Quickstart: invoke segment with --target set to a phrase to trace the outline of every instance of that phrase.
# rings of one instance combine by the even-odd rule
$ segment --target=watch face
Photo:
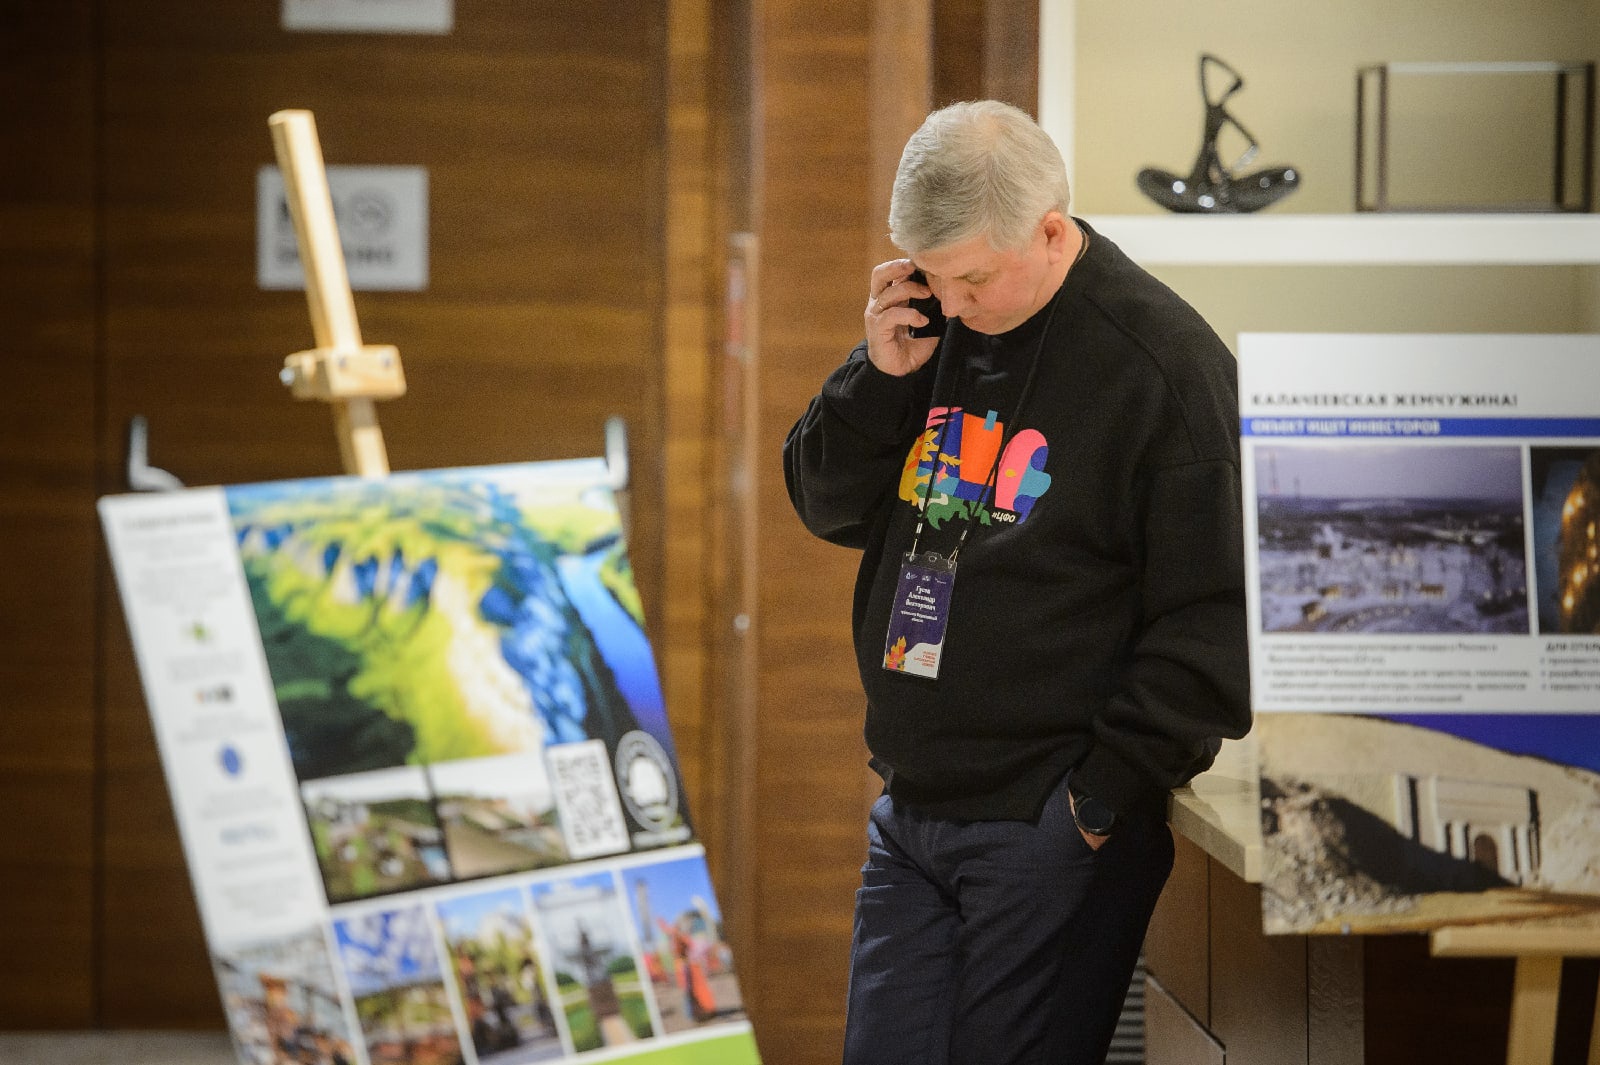
[[[1082,829],[1096,835],[1104,835],[1110,832],[1115,820],[1115,814],[1093,797],[1085,796],[1075,797],[1076,821]]]

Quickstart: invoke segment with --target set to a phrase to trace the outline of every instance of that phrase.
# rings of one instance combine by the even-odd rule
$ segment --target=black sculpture
[[[1199,67],[1200,89],[1206,106],[1202,141],[1192,171],[1187,177],[1150,166],[1139,171],[1136,181],[1141,191],[1163,208],[1180,213],[1250,213],[1276,202],[1299,187],[1299,171],[1291,166],[1275,166],[1240,175],[1235,171],[1253,161],[1259,148],[1254,136],[1225,109],[1224,103],[1243,87],[1243,78],[1226,63],[1209,54],[1201,54]],[[1250,143],[1232,167],[1222,165],[1218,152],[1218,138],[1225,125],[1230,125]],[[1208,64],[1218,67],[1232,77],[1232,84],[1214,100],[1208,84]]]

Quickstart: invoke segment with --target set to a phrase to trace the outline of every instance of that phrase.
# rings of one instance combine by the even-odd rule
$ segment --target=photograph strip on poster
[[[1447,711],[1592,711],[1600,702],[1600,566],[1595,524],[1600,515],[1600,412],[1591,383],[1600,364],[1600,338],[1585,336],[1294,335],[1244,334],[1240,343],[1242,469],[1254,706],[1261,710],[1344,712]]]

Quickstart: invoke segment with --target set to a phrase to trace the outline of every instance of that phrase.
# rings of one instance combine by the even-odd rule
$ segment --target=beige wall
[[[1594,268],[1550,267],[1249,266],[1237,267],[1157,267],[1151,270],[1197,308],[1236,352],[1238,332],[1352,332],[1527,333],[1595,331],[1599,299]]]
[[[1247,85],[1228,105],[1262,144],[1256,165],[1293,164],[1303,172],[1303,185],[1273,212],[1346,213],[1354,207],[1355,70],[1362,65],[1393,60],[1487,60],[1594,59],[1600,55],[1600,4],[1592,0],[1529,0],[1525,2],[1460,4],[1355,0],[1336,4],[1263,0],[1177,5],[1155,0],[1077,0],[1075,211],[1080,214],[1159,214],[1134,186],[1134,174],[1146,165],[1187,173],[1200,142],[1202,111],[1196,71],[1200,51],[1210,51],[1239,70]],[[1204,313],[1231,346],[1239,331],[1556,332],[1600,330],[1600,271],[1593,268],[1173,267],[1155,271]],[[1478,155],[1504,186],[1526,162],[1506,144],[1488,143]],[[1460,121],[1432,126],[1459,130]],[[1456,148],[1440,145],[1441,157]]]
[[[1580,329],[1587,332],[1600,332],[1600,268],[1590,267],[1581,271],[1581,290],[1584,294],[1583,307],[1584,316]],[[1591,59],[1600,54],[1600,14],[1596,14],[1592,0],[1588,8],[1590,16],[1586,21],[1588,29],[1587,54]],[[1600,172],[1600,160],[1595,167]]]
[[[1580,332],[1600,332],[1600,268],[1589,267],[1580,271],[1580,290],[1583,296],[1582,305],[1583,317],[1579,327]]]
[[[1254,133],[1262,146],[1258,164],[1293,163],[1304,172],[1304,184],[1280,210],[1321,213],[1350,211],[1354,202],[1354,74],[1361,65],[1399,60],[1594,60],[1600,52],[1600,4],[1592,0],[1528,0],[1463,3],[1370,0],[1312,3],[1307,0],[1231,0],[1227,3],[1172,4],[1161,0],[1077,0],[1076,208],[1082,213],[1154,213],[1158,210],[1137,191],[1132,179],[1139,168],[1152,165],[1186,173],[1199,143],[1202,115],[1196,71],[1199,52],[1210,51],[1238,70],[1247,84],[1229,103],[1230,112]],[[1498,145],[1484,145],[1483,160],[1493,163]]]

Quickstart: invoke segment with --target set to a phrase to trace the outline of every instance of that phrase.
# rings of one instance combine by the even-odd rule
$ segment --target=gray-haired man
[[[1235,376],[1233,357],[1194,310],[1068,212],[1066,172],[1052,142],[1026,114],[995,101],[953,105],[930,116],[904,149],[890,211],[891,238],[908,256],[872,269],[864,340],[825,384],[785,443],[785,468],[791,499],[809,530],[832,542],[863,550],[852,617],[858,663],[867,698],[866,738],[886,790],[873,809],[855,919],[846,1063],[1101,1063],[1153,908],[1173,862],[1164,797],[1211,762],[1219,737],[1243,735],[1249,728]],[[942,338],[912,336],[931,319],[909,301],[932,296],[950,322]]]

